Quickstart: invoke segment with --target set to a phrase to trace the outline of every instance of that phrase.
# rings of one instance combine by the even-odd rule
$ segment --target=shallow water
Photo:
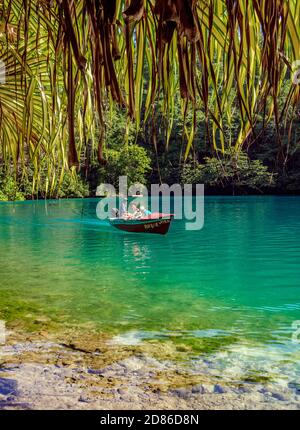
[[[229,348],[235,364],[244,357],[246,363],[250,352],[252,365],[255,360],[253,350],[259,351],[257,357],[267,358],[269,368],[279,358],[291,362],[289,371],[298,372],[296,362],[299,358],[300,344],[292,342],[293,322],[300,319],[300,197],[207,197],[205,204],[205,227],[199,231],[186,231],[184,221],[174,221],[167,237],[127,234],[113,229],[103,221],[97,220],[95,211],[97,199],[41,202],[0,203],[0,318],[13,325],[34,331],[46,326],[48,330],[59,330],[68,327],[91,328],[112,334],[116,342],[134,344],[155,339],[186,345],[196,355],[200,352],[209,352],[218,355]]]

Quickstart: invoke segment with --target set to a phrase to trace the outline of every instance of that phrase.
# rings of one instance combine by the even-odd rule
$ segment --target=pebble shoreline
[[[193,365],[155,358],[148,352],[126,346],[113,348],[111,343],[103,341],[102,347],[91,348],[89,343],[69,344],[60,343],[49,340],[26,339],[22,342],[13,339],[0,349],[0,409],[95,409],[100,410],[129,409],[191,409],[300,409],[300,384],[283,379],[275,382],[267,381],[263,383],[232,383],[229,377],[220,378],[208,360],[200,359]]]

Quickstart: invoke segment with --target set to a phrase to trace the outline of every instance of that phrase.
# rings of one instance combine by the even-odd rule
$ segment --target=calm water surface
[[[167,237],[128,234],[113,230],[109,225],[97,220],[95,212],[97,200],[8,203],[0,203],[0,318],[12,323],[20,322],[30,330],[34,330],[36,320],[46,316],[54,328],[67,326],[92,327],[135,341],[154,339],[170,339],[191,345],[197,351],[213,348],[221,350],[223,346],[245,344],[280,352],[285,357],[299,357],[300,345],[291,342],[293,321],[300,320],[300,197],[207,197],[205,207],[205,228],[199,232],[186,231],[184,221],[175,221]]]

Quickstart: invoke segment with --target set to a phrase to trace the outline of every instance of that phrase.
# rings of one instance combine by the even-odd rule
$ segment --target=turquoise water
[[[38,319],[46,316],[52,327],[92,327],[98,330],[139,340],[158,339],[184,343],[192,347],[195,352],[243,344],[269,348],[282,354],[299,353],[300,346],[292,342],[292,323],[300,318],[300,197],[207,197],[205,205],[205,227],[199,231],[186,231],[184,221],[175,221],[166,237],[128,234],[113,229],[103,221],[97,220],[95,212],[97,200],[8,203],[0,203],[0,318],[12,324],[21,323],[31,331],[39,327]]]

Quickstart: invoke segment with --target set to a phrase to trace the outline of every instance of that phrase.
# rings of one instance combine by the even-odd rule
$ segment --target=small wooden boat
[[[116,228],[123,231],[134,233],[148,233],[164,235],[168,233],[171,223],[174,217],[173,215],[169,214],[154,213],[146,217],[135,219],[113,218],[109,219],[110,224]]]

